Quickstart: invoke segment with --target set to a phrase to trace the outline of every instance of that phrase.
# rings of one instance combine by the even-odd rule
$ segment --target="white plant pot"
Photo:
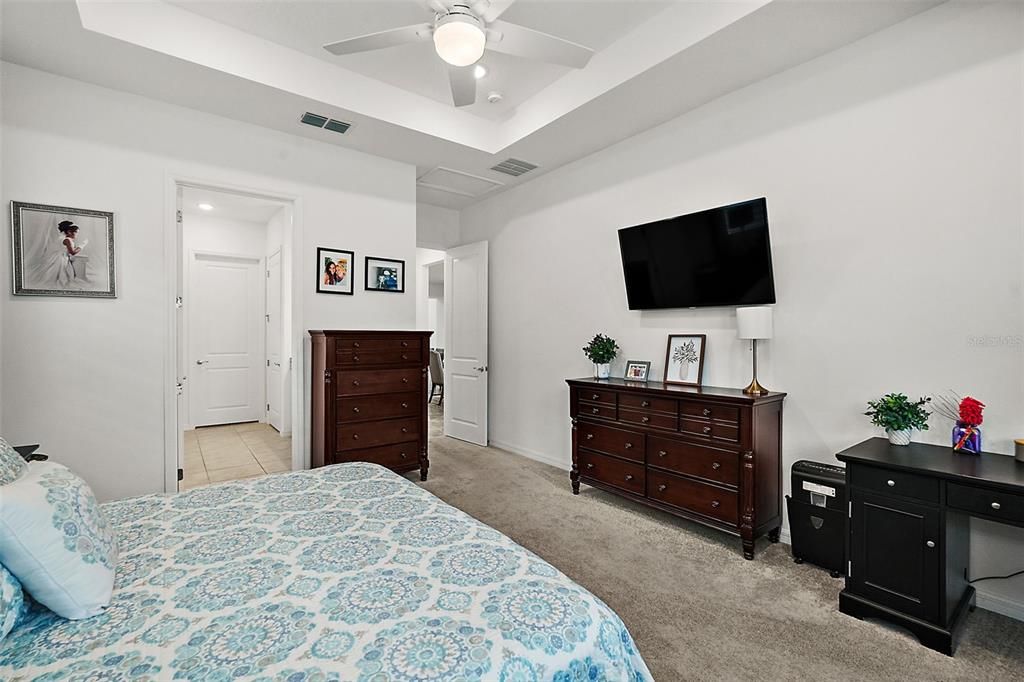
[[[599,364],[595,363],[594,366],[594,374],[595,378],[601,379],[605,379],[610,377],[610,363]]]
[[[907,429],[898,431],[892,430],[887,430],[886,432],[890,443],[894,445],[906,446],[910,444],[911,441],[912,429]]]

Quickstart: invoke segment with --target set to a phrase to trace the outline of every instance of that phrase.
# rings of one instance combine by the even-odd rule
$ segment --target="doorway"
[[[178,190],[178,214],[182,268],[179,331],[179,490],[292,470],[291,413],[290,264],[285,257],[291,237],[291,205],[285,201],[204,187],[186,186]]]

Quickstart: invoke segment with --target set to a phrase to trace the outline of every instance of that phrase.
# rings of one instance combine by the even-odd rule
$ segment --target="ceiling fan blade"
[[[486,47],[491,50],[525,58],[568,66],[574,68],[584,68],[594,53],[590,48],[516,24],[502,21],[496,21],[488,26],[488,38]]]
[[[449,8],[443,0],[416,0],[421,4],[425,4],[431,10],[435,12],[435,13],[444,14],[448,12]]]
[[[432,29],[431,24],[423,23],[347,39],[323,45],[324,49],[336,55],[342,55],[387,48],[430,39]]]
[[[474,66],[462,67],[449,66],[448,71],[454,104],[458,107],[473,104],[476,100],[476,80],[473,72]]]
[[[488,23],[494,22],[513,4],[514,0],[480,0],[472,4],[472,8],[475,13]]]

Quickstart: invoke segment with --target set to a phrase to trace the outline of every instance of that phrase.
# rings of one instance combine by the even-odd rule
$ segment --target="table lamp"
[[[770,307],[760,306],[762,307],[745,307],[737,308],[737,335],[739,339],[751,340],[753,360],[753,378],[749,385],[743,389],[744,393],[752,395],[763,395],[769,391],[760,385],[757,380],[757,340],[773,338],[772,310]]]

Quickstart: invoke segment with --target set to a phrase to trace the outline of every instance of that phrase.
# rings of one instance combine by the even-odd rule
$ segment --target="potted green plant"
[[[617,355],[619,348],[615,340],[609,337],[599,333],[583,348],[584,353],[591,361],[594,365],[594,377],[602,379],[610,377],[610,363]]]
[[[905,394],[899,393],[892,393],[883,395],[880,399],[868,402],[868,410],[864,414],[871,417],[872,424],[884,428],[891,444],[898,445],[910,445],[912,430],[928,430],[929,412],[923,407],[931,400],[928,396],[920,398],[915,402],[911,402]]]

